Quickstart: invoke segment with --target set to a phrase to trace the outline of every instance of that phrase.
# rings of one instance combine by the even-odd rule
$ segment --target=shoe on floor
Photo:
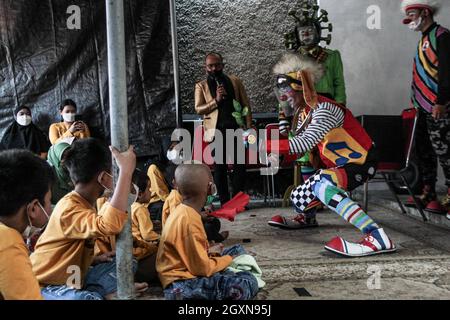
[[[319,226],[315,218],[316,217],[306,218],[303,214],[299,214],[292,218],[286,218],[280,215],[275,216],[271,218],[271,220],[267,222],[270,226],[282,228],[287,229],[300,229],[317,227]]]
[[[390,239],[386,234],[382,228],[373,231],[365,236],[359,243],[355,243],[349,242],[340,237],[336,237],[326,244],[324,248],[327,250],[342,256],[351,257],[361,257],[384,253],[396,252],[396,247]]]
[[[407,200],[404,204],[406,207],[410,207],[415,208],[416,206],[416,204],[412,196],[409,196]],[[422,208],[426,207],[423,201],[423,200],[420,195],[417,195],[415,196]]]
[[[441,204],[445,209],[450,211],[450,194],[448,194],[442,199]]]
[[[436,214],[445,214],[447,210],[443,207],[439,201],[435,200],[430,202],[429,202],[427,206],[425,207],[425,211],[430,212]]]
[[[416,195],[415,197],[418,201],[419,203],[422,207],[422,209],[426,207],[429,203],[437,199],[437,196],[435,192],[430,190],[430,188],[424,187],[424,189],[420,195]],[[414,207],[415,209],[416,205],[415,202],[412,196],[410,196],[407,200],[405,204],[405,206],[410,207]]]

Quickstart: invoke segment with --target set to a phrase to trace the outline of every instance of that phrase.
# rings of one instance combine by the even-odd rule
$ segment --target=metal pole
[[[111,144],[122,152],[128,150],[128,123],[127,100],[126,75],[125,42],[124,13],[124,9],[123,0],[106,0],[107,36],[109,91],[110,112]],[[134,299],[134,277],[132,267],[132,251],[133,245],[130,218],[129,216],[126,224],[117,239],[116,248],[117,282],[117,294],[119,299]],[[116,163],[114,166],[114,180],[116,183],[118,176],[118,169]],[[130,204],[129,202],[127,211],[131,212]]]
[[[169,0],[170,6],[170,16],[171,26],[172,44],[173,66],[174,80],[175,94],[176,116],[176,120],[177,128],[182,128],[182,112],[180,108],[180,103],[179,99],[180,95],[180,90],[179,67],[178,47],[177,34],[177,28],[176,13],[176,9],[175,0]]]

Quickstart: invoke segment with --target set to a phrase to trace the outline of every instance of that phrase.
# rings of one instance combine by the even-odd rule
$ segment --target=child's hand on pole
[[[120,153],[115,147],[110,146],[110,149],[115,160],[121,172],[125,173],[129,173],[132,175],[135,169],[136,165],[136,156],[134,152],[134,146],[130,145],[128,150],[124,152]]]

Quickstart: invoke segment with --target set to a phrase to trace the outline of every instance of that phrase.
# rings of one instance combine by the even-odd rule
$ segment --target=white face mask
[[[422,22],[422,17],[419,17],[417,20],[413,21],[411,21],[408,25],[409,29],[415,31],[420,31],[419,28],[421,27],[423,20]]]
[[[26,126],[30,125],[32,120],[31,116],[24,114],[26,115],[18,115],[16,120],[18,124],[22,126]]]
[[[113,190],[107,187],[101,183],[100,175],[98,176],[98,180],[97,182],[104,188],[104,192],[103,192],[102,196],[108,198],[112,196],[113,194]],[[113,178],[110,174],[105,172],[104,174],[108,175],[111,179],[112,181],[113,179]]]
[[[213,196],[217,196],[218,190],[217,191],[217,186],[214,184],[216,183],[210,182],[210,187],[209,194],[207,195]]]
[[[171,150],[169,150],[167,151],[167,155],[166,155],[168,160],[171,161],[175,160],[176,159],[178,155],[177,150],[175,150],[175,148]]]
[[[49,219],[49,215],[40,203],[38,203],[38,204],[46,216],[47,218],[47,222],[41,227],[37,227],[33,226],[30,218],[27,214],[27,216],[29,224],[26,228],[22,234],[22,236],[26,239],[32,238],[35,235],[43,230],[47,224]]]
[[[62,116],[65,122],[71,123],[75,121],[75,118],[76,114],[74,113],[63,113]]]
[[[128,197],[128,201],[130,205],[136,202],[138,198],[139,193],[139,189],[138,186],[133,183],[132,185],[134,190],[134,193],[130,193]]]

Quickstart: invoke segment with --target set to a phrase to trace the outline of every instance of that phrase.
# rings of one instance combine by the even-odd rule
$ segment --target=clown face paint
[[[404,24],[408,24],[409,29],[415,31],[420,31],[423,21],[422,15],[422,11],[417,9],[407,10],[407,17],[403,21]]]
[[[319,41],[318,37],[319,38],[316,28],[313,26],[307,26],[303,27],[299,27],[298,30],[298,36],[300,41],[300,45],[303,47],[308,47],[316,45]]]
[[[285,86],[287,87],[281,87],[283,88],[278,87],[274,89],[280,108],[283,112],[286,117],[290,117],[294,114],[295,110],[294,103],[294,98],[296,94],[296,91],[291,88],[290,86]]]

